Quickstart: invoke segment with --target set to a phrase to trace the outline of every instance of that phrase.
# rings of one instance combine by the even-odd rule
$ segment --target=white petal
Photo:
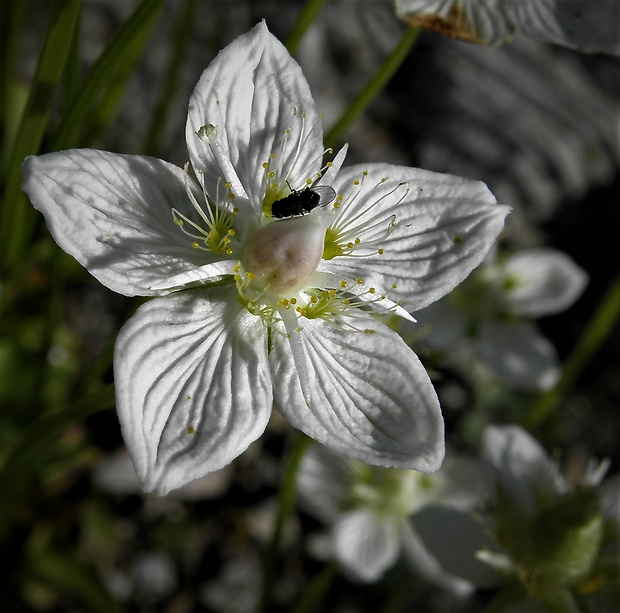
[[[620,54],[620,14],[617,0],[538,0],[534,2],[525,2],[521,0],[504,0],[505,12],[516,25],[519,31],[542,40],[578,49],[582,51]]]
[[[587,282],[587,273],[582,269],[567,255],[559,251],[551,249],[532,249],[515,253],[505,262],[504,271],[507,277],[516,281],[505,293],[505,298],[512,313],[529,317],[539,317],[560,312],[570,307],[581,294]]]
[[[485,462],[477,458],[470,457],[459,454],[449,449],[441,468],[435,473],[425,478],[424,483],[414,495],[415,499],[412,505],[412,510],[416,511],[426,506],[439,505],[457,509],[463,511],[470,511],[478,507],[481,501],[488,499],[489,495],[494,492],[495,478],[494,470]]]
[[[482,587],[496,587],[505,580],[490,567],[476,558],[476,553],[484,548],[496,549],[497,545],[488,535],[482,524],[469,514],[450,508],[429,506],[414,515],[412,519],[415,530],[432,556],[434,556],[446,572]]]
[[[348,149],[348,144],[345,144],[334,157],[327,169],[323,173],[321,179],[317,180],[317,185],[325,185],[330,186],[339,172],[345,159]]]
[[[515,505],[526,511],[530,511],[537,496],[562,492],[567,488],[555,464],[536,439],[535,439],[519,426],[495,426],[491,425],[484,428],[481,447],[481,456],[497,469],[502,487],[511,498]]]
[[[363,329],[358,331],[345,326],[338,327],[320,320],[299,318],[300,331],[295,332],[304,360],[293,358],[289,341],[281,331],[272,335],[272,349],[270,356],[276,405],[291,424],[338,453],[350,456],[374,465],[416,469],[426,473],[439,469],[444,453],[443,421],[435,392],[426,372],[416,356],[397,334],[370,317],[361,315],[351,322]],[[303,391],[301,381],[309,382]],[[297,373],[307,367],[307,373]]]
[[[183,214],[192,215],[182,170],[161,160],[140,156],[120,155],[101,151],[84,149],[65,151],[27,158],[23,165],[24,188],[34,206],[44,214],[50,231],[56,242],[108,288],[125,295],[160,295],[170,288],[167,279],[214,261],[210,254],[192,248],[191,241],[173,221],[173,207]],[[152,290],[155,284],[167,289]]]
[[[272,404],[271,384],[267,361],[266,336],[259,320],[243,310],[236,298],[236,289],[228,287],[189,291],[154,300],[142,306],[120,331],[117,341],[114,360],[117,407],[124,437],[143,487],[160,495],[228,464],[262,434],[270,415]]]
[[[337,560],[344,568],[357,578],[369,582],[378,580],[397,560],[400,550],[400,533],[401,525],[393,521],[380,521],[369,509],[357,509],[341,516],[333,528],[334,548],[334,553]]]
[[[506,384],[516,389],[529,390],[543,390],[551,388],[556,382],[560,374],[560,368],[555,350],[551,343],[531,325],[527,323],[504,324],[486,321],[481,324],[477,340],[479,354],[491,371]]]
[[[614,522],[620,530],[620,475],[617,474],[605,480],[600,489],[600,497],[601,509],[604,517]]]
[[[405,528],[402,541],[403,555],[405,559],[421,576],[435,585],[447,590],[451,593],[460,597],[464,597],[471,593],[474,589],[474,585],[457,576],[447,573],[436,558],[431,554],[425,546],[422,540],[408,523]]]
[[[436,31],[441,34],[483,44],[502,44],[509,38],[515,28],[501,7],[500,0],[395,0],[396,8],[398,16],[415,26],[428,28]]]
[[[215,194],[218,179],[223,170],[207,144],[195,135],[207,123],[217,128],[217,142],[224,156],[229,160],[255,209],[259,212],[265,192],[266,172],[263,163],[269,162],[271,153],[276,154],[271,165],[283,170],[293,188],[301,188],[307,176],[321,169],[323,152],[322,126],[306,81],[299,66],[262,22],[223,49],[202,75],[191,98],[186,128],[186,138],[191,160],[195,170],[205,168],[205,185],[209,194]]]
[[[180,289],[185,286],[208,280],[216,281],[227,275],[233,275],[238,262],[234,260],[225,260],[191,269],[170,277],[161,282],[153,284],[150,289],[157,290],[171,288],[171,287]]]
[[[297,486],[301,504],[310,513],[328,523],[335,521],[342,511],[343,504],[350,494],[350,489],[354,476],[349,463],[344,457],[335,454],[322,445],[315,444],[304,454],[297,478]]]
[[[389,297],[409,311],[415,311],[425,307],[452,290],[485,258],[502,229],[509,207],[499,205],[483,183],[458,177],[411,168],[382,164],[348,167],[339,173],[332,187],[343,196],[342,209],[334,226],[348,225],[349,230],[357,228],[355,236],[360,238],[361,246],[383,236],[395,216],[396,226],[388,236],[378,242],[367,257],[338,256],[324,263],[325,269],[348,278],[360,277],[366,282],[389,288],[396,283],[396,289],[390,289]],[[378,254],[378,248],[383,248],[383,254]]]

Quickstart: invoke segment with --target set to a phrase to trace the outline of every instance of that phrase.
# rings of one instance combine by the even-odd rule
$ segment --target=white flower
[[[432,29],[446,35],[484,44],[499,45],[509,41],[515,34],[520,32],[539,39],[589,52],[620,53],[619,11],[616,0],[395,0],[397,15],[414,25]]]
[[[124,295],[159,296],[141,307],[118,334],[114,360],[117,406],[124,438],[144,488],[161,495],[231,462],[264,432],[274,402],[290,424],[336,451],[375,464],[431,471],[438,469],[444,454],[442,417],[432,384],[418,359],[397,334],[379,322],[372,313],[394,312],[404,317],[449,292],[485,257],[501,229],[508,208],[500,206],[482,183],[383,163],[341,169],[345,150],[324,166],[321,121],[300,68],[262,23],[224,48],[203,74],[190,101],[186,134],[191,165],[199,183],[186,171],[158,159],[88,150],[72,150],[28,158],[24,164],[24,188],[36,208],[43,212],[54,239],[107,287]]]
[[[411,520],[425,509],[449,508],[464,511],[475,508],[481,497],[489,491],[491,481],[482,464],[467,458],[449,454],[440,470],[432,475],[412,471],[372,467],[350,459],[335,455],[324,447],[315,445],[304,455],[298,477],[298,491],[302,507],[329,526],[329,535],[325,548],[328,555],[333,555],[345,572],[356,579],[367,582],[376,581],[402,556],[426,579],[458,595],[464,595],[471,591],[471,584],[446,572],[424,545],[416,533]]]
[[[471,562],[481,561],[498,570],[496,585],[519,581],[526,592],[544,601],[551,601],[564,589],[583,588],[582,595],[605,593],[611,578],[608,571],[617,566],[619,478],[614,477],[600,484],[609,466],[609,461],[596,462],[590,461],[578,483],[571,488],[560,472],[557,464],[534,438],[519,426],[486,426],[483,434],[481,455],[495,471],[496,495],[486,503],[484,511],[474,517],[458,511],[435,515],[433,522],[415,523],[422,541],[444,567],[457,575],[478,583],[471,575]],[[469,533],[468,544],[458,564],[442,544],[448,531],[456,526],[464,534]]]
[[[416,314],[418,321],[417,331],[423,335],[421,341],[435,349],[450,350],[453,357],[455,346],[464,347],[466,353],[482,360],[489,369],[506,384],[518,389],[548,389],[557,381],[560,369],[555,349],[528,319],[559,313],[570,306],[581,294],[587,282],[587,274],[564,253],[548,248],[522,250],[503,259],[493,253],[465,283],[442,301],[436,303]]]

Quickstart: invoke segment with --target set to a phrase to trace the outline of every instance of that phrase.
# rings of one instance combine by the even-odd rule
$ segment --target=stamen
[[[399,183],[391,189],[377,197],[376,193],[381,185],[386,182],[387,178],[381,179],[373,189],[374,197],[364,202],[356,203],[362,192],[361,188],[368,174],[365,170],[360,179],[353,180],[353,184],[358,188],[351,191],[345,200],[340,194],[333,208],[341,209],[335,221],[327,230],[323,259],[329,259],[338,256],[366,257],[377,253],[381,254],[382,250],[377,248],[386,239],[396,226],[396,215],[386,215],[386,207],[381,208],[380,203],[385,199],[392,196],[397,190],[406,187],[403,193],[394,206],[398,206],[406,196],[409,191],[408,183]],[[346,215],[345,211],[351,212],[356,211],[351,215]],[[356,207],[351,208],[354,202]]]
[[[217,127],[212,124],[204,124],[196,133],[198,137],[207,144],[227,180],[231,185],[232,191],[248,199],[247,194],[237,174],[231,161],[222,149],[217,139],[218,135]]]
[[[187,236],[197,240],[192,241],[192,247],[219,254],[224,253],[229,255],[234,252],[229,245],[235,236],[235,232],[232,227],[237,210],[231,207],[227,201],[222,204],[211,203],[203,186],[203,194],[206,207],[201,206],[193,192],[193,186],[189,177],[189,165],[186,163],[184,178],[187,195],[202,222],[206,225],[207,229],[202,227],[177,209],[172,208],[173,220]],[[191,233],[185,228],[185,224],[190,225],[198,234]],[[216,192],[218,199],[220,194],[220,180]]]

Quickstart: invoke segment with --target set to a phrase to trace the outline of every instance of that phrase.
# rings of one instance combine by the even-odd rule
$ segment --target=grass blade
[[[21,255],[30,237],[35,217],[35,213],[20,188],[21,182],[20,165],[27,155],[38,153],[47,127],[57,87],[63,73],[78,22],[81,0],[55,0],[51,7],[45,39],[40,55],[25,110],[19,126],[7,167],[7,174],[0,220],[0,253],[2,257],[2,272],[6,274],[10,270]]]

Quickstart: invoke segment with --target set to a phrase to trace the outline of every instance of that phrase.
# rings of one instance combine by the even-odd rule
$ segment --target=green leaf
[[[95,104],[106,85],[121,63],[136,52],[136,45],[140,48],[144,45],[146,39],[143,34],[151,28],[164,0],[144,0],[116,33],[94,65],[82,86],[78,97],[73,101],[71,106],[51,140],[51,150],[57,150],[69,147],[73,144],[74,135],[80,123]]]
[[[3,500],[7,503],[2,511],[6,513],[9,501],[28,483],[28,479],[46,460],[58,436],[73,424],[78,423],[91,414],[110,407],[114,405],[114,386],[111,384],[84,397],[61,412],[44,415],[23,432],[17,439],[12,449],[7,453],[6,458],[0,470],[0,490],[3,494]]]
[[[78,21],[81,0],[55,0],[51,7],[45,39],[33,80],[25,110],[14,141],[14,145],[8,162],[2,214],[0,218],[0,252],[2,256],[2,270],[6,272],[11,269],[22,253],[29,240],[36,217],[35,213],[20,188],[21,180],[20,166],[26,156],[38,153],[49,119],[51,110],[58,84],[63,72]]]
[[[171,105],[177,92],[177,84],[181,71],[181,67],[190,37],[190,30],[195,21],[195,16],[198,5],[198,0],[186,0],[184,6],[180,12],[174,38],[174,48],[169,62],[159,100],[152,119],[143,148],[146,155],[157,155],[159,144]]]
[[[537,514],[534,521],[535,535],[538,546],[538,558],[532,561],[535,566],[535,572],[546,576],[550,582],[557,584],[571,584],[591,571],[601,543],[603,534],[603,519],[597,493],[592,487],[580,487],[574,491],[559,497]]]
[[[0,142],[2,148],[0,162],[3,169],[8,161],[8,157],[12,148],[16,131],[13,126],[17,127],[21,114],[16,112],[15,101],[18,95],[16,91],[19,87],[14,77],[14,70],[18,50],[19,36],[27,3],[8,0],[0,0]]]
[[[29,561],[32,573],[45,581],[47,585],[55,589],[64,595],[69,594],[86,605],[88,611],[104,613],[114,613],[120,610],[120,606],[113,599],[103,586],[92,568],[69,553],[53,551],[46,548],[41,549],[31,553]]]

